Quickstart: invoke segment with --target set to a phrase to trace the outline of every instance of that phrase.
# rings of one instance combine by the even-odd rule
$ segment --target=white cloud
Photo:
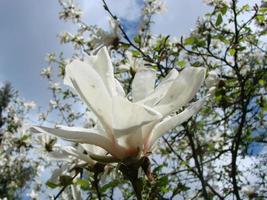
[[[84,13],[84,17],[85,21],[92,25],[97,25],[101,27],[106,29],[108,26],[108,20],[109,14],[104,10],[102,1],[85,0],[81,0],[80,4]],[[140,16],[141,12],[141,5],[135,0],[112,0],[114,1],[108,0],[107,3],[109,7],[113,14],[114,14],[120,18],[123,18],[129,21],[133,21],[137,20]]]
[[[154,18],[155,23],[152,27],[152,31],[158,34],[163,34],[175,36],[179,36],[189,34],[191,29],[195,26],[197,19],[205,14],[209,9],[201,0],[165,0],[167,7],[168,11],[160,15],[156,15]],[[84,0],[80,0],[80,4],[84,13],[84,20],[88,23],[93,25],[97,25],[105,29],[108,29],[108,13],[103,9],[103,5],[102,1]],[[123,18],[129,21],[134,21],[138,20],[141,15],[142,9],[142,5],[139,0],[106,0],[107,3],[113,14],[117,15],[118,17]]]
[[[158,15],[154,18],[155,22],[156,22],[152,28],[153,31],[159,34],[163,34],[175,36],[179,36],[187,34],[189,34],[191,29],[193,29],[195,26],[197,19],[205,14],[209,9],[201,0],[166,0],[167,10],[168,11],[162,14],[163,15]]]

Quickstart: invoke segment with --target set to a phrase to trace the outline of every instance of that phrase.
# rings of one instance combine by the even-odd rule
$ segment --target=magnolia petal
[[[104,130],[96,128],[88,129],[89,128],[77,127],[73,127],[61,125],[57,125],[54,127],[62,130],[70,131],[75,132],[79,131],[78,132],[94,133],[102,135],[106,135],[105,134]]]
[[[141,69],[143,70],[139,70],[135,75],[132,84],[132,94],[133,102],[135,102],[141,100],[145,98],[154,91],[156,76],[156,72],[153,70],[145,69]]]
[[[51,183],[59,184],[59,177],[65,173],[67,172],[69,166],[67,165],[68,164],[64,165],[61,167],[53,170],[51,177],[48,179],[48,182],[53,182]]]
[[[75,147],[67,146],[69,147],[65,147],[64,149],[68,154],[77,158],[86,162],[91,165],[94,165],[94,161],[88,156],[90,155],[86,155],[74,148]]]
[[[119,158],[123,157],[123,148],[117,145],[117,144],[110,140],[102,134],[103,135],[98,134],[98,130],[90,129],[86,132],[76,131],[72,131],[68,129],[51,128],[38,126],[34,126],[33,129],[38,132],[45,133],[49,133],[62,138],[68,141],[79,143],[82,143],[95,145],[100,147],[104,149],[112,155]]]
[[[112,101],[110,96],[101,78],[98,74],[92,67],[85,63],[78,60],[75,60],[67,66],[66,69],[65,83],[69,84],[69,81],[71,81],[72,85],[76,90],[85,103],[89,106],[96,115],[109,135],[110,138],[112,138],[111,132],[112,122],[111,115],[112,105]]]
[[[155,126],[159,123],[160,119],[158,120],[157,120],[148,124],[144,125],[142,128],[142,135],[144,148],[143,150],[145,155],[148,151],[150,151],[149,145],[151,133]]]
[[[150,122],[161,118],[161,114],[148,107],[141,105],[133,103],[126,99],[118,96],[117,96],[113,98],[113,127],[114,133],[117,137],[131,133],[133,129],[134,129]]]
[[[194,67],[187,67],[182,71],[178,77],[173,83],[164,97],[154,108],[156,110],[166,116],[168,114],[169,114],[174,111],[177,110],[189,102],[196,94],[204,80],[205,76],[205,68],[199,67],[198,68]]]
[[[126,96],[125,92],[122,86],[118,80],[116,78],[115,80],[116,90],[118,95],[124,97]]]
[[[95,70],[101,78],[110,94],[111,95],[117,95],[114,74],[113,66],[107,49],[106,47],[102,47],[97,53],[97,55],[93,56],[89,56],[85,58],[85,60],[88,64],[88,68],[91,68]]]
[[[101,163],[115,163],[120,161],[120,159],[110,156],[105,156],[93,154],[90,155],[90,156],[92,159]]]
[[[53,149],[53,151],[49,152],[47,153],[49,154],[47,154],[49,158],[56,160],[63,160],[69,162],[72,160],[69,158],[69,154],[65,151],[61,149]]]
[[[176,69],[172,69],[168,74],[159,84],[155,89],[153,93],[152,93],[144,99],[138,102],[139,103],[144,104],[148,106],[152,107],[160,101],[165,95],[169,89],[173,82],[177,77],[179,73],[178,72]]]
[[[125,147],[127,149],[126,153],[128,158],[129,157],[134,155],[138,155],[143,149],[143,142],[142,131],[142,127],[138,127],[138,128],[132,130],[132,132],[119,138],[118,141],[118,143]]]
[[[97,146],[88,144],[80,144],[83,150],[84,150],[89,154],[104,154],[102,155],[106,154],[106,151],[103,149]]]
[[[193,103],[182,112],[174,116],[165,118],[164,120],[157,125],[156,125],[151,134],[150,144],[149,146],[151,147],[155,141],[168,131],[176,127],[189,119],[200,110],[200,109],[203,105],[207,97],[204,98]]]

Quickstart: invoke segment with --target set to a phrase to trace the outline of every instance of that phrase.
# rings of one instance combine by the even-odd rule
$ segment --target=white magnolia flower
[[[95,52],[96,52],[104,46],[108,47],[111,46],[116,46],[119,40],[120,36],[119,22],[116,20],[112,18],[109,19],[110,31],[108,32],[101,29],[98,29],[94,35],[92,37],[91,44]]]
[[[89,157],[106,162],[122,161],[128,158],[138,158],[149,153],[156,140],[169,130],[186,121],[199,110],[204,103],[205,98],[195,102],[178,114],[174,114],[191,101],[200,87],[204,80],[205,74],[205,69],[200,67],[199,68],[189,67],[185,68],[180,74],[174,69],[155,88],[156,72],[148,69],[138,71],[135,76],[132,85],[132,102],[127,99],[121,85],[114,77],[113,68],[112,63],[106,48],[102,48],[95,56],[90,56],[86,61],[75,60],[66,67],[65,83],[77,91],[82,99],[98,118],[100,125],[94,128],[89,129],[76,127],[59,126],[55,128],[51,128],[40,126],[33,127],[35,132],[49,133],[75,143],[95,145],[102,148],[108,153],[104,156],[97,153]],[[81,157],[84,156],[77,153],[74,147],[68,151]]]

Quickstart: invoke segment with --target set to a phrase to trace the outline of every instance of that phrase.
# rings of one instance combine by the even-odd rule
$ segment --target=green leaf
[[[28,135],[24,135],[19,139],[22,141],[28,140],[27,139],[31,136]]]
[[[257,15],[257,17],[256,18],[259,23],[264,23],[265,21],[265,17],[262,15]]]
[[[168,180],[168,176],[166,176],[168,175],[164,176],[159,179],[158,178],[157,185],[159,186],[163,186],[167,185],[169,181]]]
[[[120,44],[120,47],[126,50],[130,47],[130,45],[125,43],[121,43],[123,44]]]
[[[224,5],[220,10],[223,16],[224,15],[225,15],[228,9],[227,5]]]
[[[140,44],[141,43],[141,39],[140,35],[138,35],[134,37],[134,39],[135,43]]]
[[[245,46],[241,46],[237,49],[240,51],[246,50],[246,47]]]
[[[132,56],[135,57],[140,57],[140,55],[141,55],[139,51],[134,50],[133,52],[132,50]]]
[[[249,11],[250,8],[248,4],[245,4],[242,8],[243,11]]]
[[[259,11],[260,13],[265,14],[267,11],[267,7],[261,7]]]
[[[195,38],[193,37],[188,37],[190,38],[186,38],[184,44],[186,45],[190,45],[194,44],[195,40]]]
[[[229,51],[230,55],[233,56],[234,56],[234,55],[236,51],[234,48],[230,48]]]
[[[63,186],[67,186],[72,184],[72,179],[73,181],[72,177],[66,175],[62,175],[61,177],[60,175],[60,184]]]
[[[193,67],[199,67],[203,65],[203,63],[198,61],[195,62],[191,64]]]
[[[221,14],[220,13],[217,17],[215,25],[218,26],[222,23],[223,19]]]
[[[265,102],[264,101],[263,112],[267,112],[267,103]]]
[[[77,179],[76,178],[75,183],[80,186],[82,190],[89,190],[90,186],[90,182],[87,180],[81,179]]]
[[[159,172],[161,171],[164,166],[165,165],[160,165],[156,167],[155,168],[153,171],[154,173]]]
[[[206,40],[199,40],[198,39],[197,44],[199,47],[204,47],[206,44]]]
[[[115,180],[111,181],[110,183],[108,183],[101,188],[100,191],[104,193],[105,192],[109,189],[112,188],[114,188],[120,184],[122,182],[119,180]]]
[[[265,80],[262,79],[260,80],[259,81],[260,86],[264,86],[265,84]]]
[[[177,64],[179,66],[183,68],[185,67],[186,63],[184,60],[180,60],[182,61],[178,61]]]
[[[54,183],[50,181],[47,181],[46,184],[48,187],[53,189],[59,186],[59,185]]]
[[[221,101],[222,99],[222,95],[216,95],[215,98],[215,100],[217,103]]]

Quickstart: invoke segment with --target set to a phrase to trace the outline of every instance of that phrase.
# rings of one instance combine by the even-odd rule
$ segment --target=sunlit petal
[[[170,114],[172,112],[179,109],[180,108],[189,102],[196,94],[204,80],[205,76],[205,68],[199,67],[198,68],[194,67],[188,67],[183,70],[182,71],[178,77],[173,83],[164,97],[154,108],[156,110],[164,115]]]
[[[67,146],[69,147],[65,147],[64,150],[70,155],[74,157],[84,161],[92,165],[94,164],[94,161],[88,156],[90,155],[86,155],[74,148],[75,147]]]
[[[133,102],[135,102],[141,100],[145,98],[154,91],[156,76],[156,72],[153,70],[145,69],[141,69],[143,70],[139,70],[135,75],[132,84],[132,94]]]
[[[177,70],[173,69],[168,73],[168,74],[159,84],[155,89],[153,93],[152,93],[144,99],[138,102],[144,104],[152,107],[155,105],[165,96],[170,87],[173,83],[173,81],[177,78],[178,74],[179,74]]]
[[[112,106],[112,101],[111,97],[106,88],[101,78],[98,73],[85,63],[78,60],[76,60],[69,64],[66,68],[65,83],[69,83],[71,80],[72,85],[76,90],[85,103],[89,106],[96,115],[109,135],[110,138],[112,138],[111,132],[112,122],[111,116]]]
[[[150,142],[150,147],[152,146],[155,141],[168,131],[176,127],[189,119],[195,114],[198,112],[205,102],[206,98],[204,98],[202,99],[197,101],[192,104],[188,107],[182,112],[174,116],[165,118],[164,120],[157,125],[156,125],[151,134],[151,138],[149,144]]]
[[[124,97],[126,96],[125,92],[122,86],[118,80],[116,78],[115,80],[116,90],[118,95]]]
[[[89,56],[85,58],[85,62],[89,63],[88,64],[88,68],[92,68],[93,69],[98,73],[105,85],[110,95],[117,95],[114,74],[113,66],[107,49],[105,46],[98,51],[97,55],[93,56]]]
[[[128,134],[132,132],[132,129],[134,129],[150,122],[157,119],[161,118],[161,114],[148,107],[141,105],[135,104],[131,102],[124,98],[118,96],[113,98],[113,127],[114,133],[117,137],[123,135]]]
[[[77,131],[72,131],[68,129],[52,128],[37,126],[32,128],[37,132],[45,133],[49,133],[62,138],[66,140],[78,143],[82,143],[95,145],[100,147],[104,149],[111,154],[116,157],[123,157],[123,149],[116,144],[114,143],[102,134],[99,134],[99,130],[89,129],[85,132]]]

